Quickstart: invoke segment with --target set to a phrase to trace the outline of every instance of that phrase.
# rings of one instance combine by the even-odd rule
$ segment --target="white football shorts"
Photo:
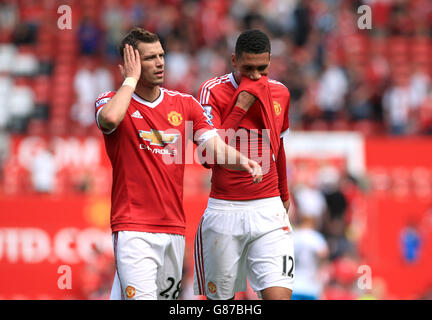
[[[185,237],[181,235],[161,233],[153,233],[130,231],[119,231],[113,233],[113,240],[114,254],[116,265],[116,272],[111,293],[110,300],[117,300],[124,299],[129,300],[168,300],[177,299],[180,292],[185,244]]]
[[[243,201],[222,200],[210,198],[205,212],[199,224],[195,238],[194,257],[195,262],[194,275],[194,295],[204,295],[211,299],[220,300],[233,298],[236,292],[244,292],[247,288],[247,280],[254,291],[261,297],[260,291],[270,287],[285,287],[292,290],[294,279],[294,252],[292,230],[289,219],[280,197]]]

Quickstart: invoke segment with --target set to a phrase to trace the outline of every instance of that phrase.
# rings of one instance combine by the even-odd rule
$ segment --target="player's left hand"
[[[237,98],[235,105],[236,106],[242,109],[247,112],[249,109],[255,102],[257,98],[253,95],[250,93],[246,91],[241,91],[243,92],[240,92]]]
[[[290,200],[288,199],[287,201],[283,202],[283,205],[287,213],[288,213],[290,206]]]
[[[262,178],[263,178],[262,169],[260,165],[256,162],[252,160],[249,159],[248,161],[249,171],[253,178],[253,183],[257,183],[261,182]]]

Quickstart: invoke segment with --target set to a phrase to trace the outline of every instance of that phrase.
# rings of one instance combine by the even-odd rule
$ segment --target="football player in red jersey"
[[[259,30],[247,30],[238,37],[235,50],[231,60],[234,72],[208,80],[201,85],[198,96],[201,104],[206,110],[215,127],[222,129],[238,129],[246,132],[248,139],[249,157],[260,163],[263,169],[263,179],[260,184],[252,184],[242,172],[231,170],[215,164],[212,168],[212,187],[209,201],[196,233],[194,253],[195,264],[194,275],[194,294],[205,295],[209,299],[234,299],[236,292],[246,291],[247,279],[255,292],[264,299],[291,299],[294,277],[294,252],[291,227],[288,216],[289,198],[283,137],[289,132],[289,121],[288,114],[290,95],[288,90],[282,83],[267,78],[270,62],[271,49],[269,37]],[[236,149],[242,150],[240,134],[236,138]],[[270,136],[266,136],[265,132],[270,132]]]
[[[236,159],[223,165],[232,169],[248,171],[254,182],[259,182],[262,178],[260,166],[255,162],[246,158],[233,148],[226,145],[219,137],[198,101],[191,96],[160,87],[164,78],[164,51],[157,35],[140,28],[134,28],[126,36],[119,47],[124,63],[120,70],[125,79],[122,86],[115,92],[107,92],[100,95],[95,102],[96,123],[104,135],[105,147],[113,168],[113,181],[111,199],[111,222],[115,260],[117,270],[110,299],[177,299],[180,289],[185,241],[185,215],[183,209],[183,191],[184,161],[169,162],[178,155],[182,161],[186,144],[181,141],[186,138],[188,124],[194,136],[194,142],[218,159]]]

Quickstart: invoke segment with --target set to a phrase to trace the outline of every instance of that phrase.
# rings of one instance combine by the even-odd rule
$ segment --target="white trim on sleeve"
[[[204,143],[210,139],[216,136],[218,136],[217,130],[215,129],[211,129],[213,130],[209,130],[200,135],[196,140],[196,142],[198,146]]]
[[[97,111],[96,116],[96,122],[98,127],[103,133],[108,135],[109,134],[110,134],[116,130],[116,128],[111,129],[113,130],[108,131],[103,129],[100,124],[99,121],[99,114],[103,108],[103,106]]]

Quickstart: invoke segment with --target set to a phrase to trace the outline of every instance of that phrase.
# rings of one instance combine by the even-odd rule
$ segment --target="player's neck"
[[[235,71],[233,73],[234,80],[236,81],[237,85],[239,85],[241,81],[241,74],[239,72]]]
[[[135,92],[138,96],[147,101],[152,102],[156,100],[159,97],[160,93],[160,88],[158,85],[149,87],[138,83],[136,87]]]

